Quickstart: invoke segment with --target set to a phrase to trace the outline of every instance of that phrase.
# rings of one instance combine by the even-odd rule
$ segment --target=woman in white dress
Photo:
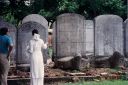
[[[42,39],[41,40],[39,33],[38,35],[38,30],[34,29],[32,32],[33,37],[30,41],[28,46],[28,50],[30,54],[30,69],[31,83],[30,81],[31,84],[29,85],[44,85],[44,68],[43,55],[41,50],[43,49],[41,48],[46,49],[47,47],[47,42],[46,45]]]

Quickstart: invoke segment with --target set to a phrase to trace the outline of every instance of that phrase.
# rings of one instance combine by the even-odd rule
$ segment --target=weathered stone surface
[[[128,67],[128,58],[124,58],[124,66],[127,67]]]
[[[80,67],[79,68],[80,70],[84,70],[90,68],[90,59],[81,58]]]
[[[63,69],[76,70],[82,70],[90,67],[90,60],[88,59],[82,58],[82,56],[81,55],[78,55],[74,56],[70,56],[62,58],[59,59],[55,61],[55,67],[57,67]]]
[[[110,67],[109,58],[108,56],[96,56],[93,62],[95,62],[94,65],[95,67],[102,68]]]
[[[114,52],[113,55],[109,56],[96,56],[94,61],[95,63],[95,67],[99,67],[102,68],[105,67],[103,68],[108,67],[114,68],[117,67],[124,66],[124,57],[118,52]]]
[[[57,67],[63,69],[77,70],[80,70],[81,68],[81,56],[77,55],[79,56],[77,56],[73,57],[75,56],[70,56],[61,58],[56,61],[55,62],[55,67]]]
[[[43,26],[45,26],[43,27],[48,29],[48,23],[46,19],[40,15],[36,14],[31,14],[27,16],[22,20],[22,24],[28,22],[33,21],[31,22],[36,22],[42,25]]]
[[[91,20],[85,20],[85,31],[84,35],[86,38],[85,37],[86,47],[85,51],[86,49],[86,56],[91,56],[89,55],[94,56],[94,22]]]
[[[17,64],[29,64],[30,62],[30,61],[26,48],[27,44],[32,37],[32,33],[31,33],[33,29],[37,29],[39,32],[40,36],[44,41],[45,43],[47,41],[48,35],[48,29],[43,26],[40,24],[36,22],[31,22],[33,21],[24,23],[23,24],[19,26],[18,35],[18,51]],[[46,64],[47,53],[47,50],[42,51],[44,52],[44,60]]]
[[[67,56],[74,56],[78,53],[80,53],[85,56],[86,51],[85,50],[85,45],[84,47],[85,43],[85,35],[84,37],[85,30],[84,32],[85,24],[84,25],[85,18],[82,16],[77,14],[69,13],[65,13],[67,14],[63,14],[57,17],[57,21],[53,24],[52,29],[53,27],[53,44],[54,52],[54,56],[56,56],[56,58],[59,58]]]
[[[56,57],[56,52],[57,46],[56,45],[57,41],[56,32],[58,30],[54,30],[56,29],[56,22],[54,22],[51,26],[53,27],[51,27],[53,30],[53,34],[52,39],[53,37],[52,41],[53,51],[53,57],[52,55],[53,59],[53,61]]]
[[[82,66],[81,63],[82,58],[81,54],[79,54],[81,55],[77,54],[72,61],[72,68],[78,70],[79,70],[83,67],[80,66]]]
[[[14,49],[13,49],[11,57],[10,56],[11,60],[10,63],[13,64],[15,64],[15,58],[17,57],[16,54],[16,37],[17,31],[15,26],[7,22],[6,22],[0,18],[0,28],[5,27],[6,27],[10,30],[9,31],[8,35],[10,35],[13,41],[14,47]]]
[[[110,66],[111,68],[120,67],[118,66],[123,66],[124,64],[124,59],[122,55],[118,52],[114,52],[112,56],[109,58]]]
[[[95,56],[109,56],[113,55],[113,53],[117,51],[118,52],[122,55],[123,55],[123,48],[124,50],[123,45],[123,27],[122,29],[123,25],[122,26],[123,21],[122,18],[118,17],[120,16],[112,15],[101,15],[95,18],[95,36],[94,34],[95,38]]]
[[[74,57],[73,56],[69,56],[67,57],[61,58],[56,61],[55,62],[55,67],[57,67],[63,69],[71,69],[72,65],[72,61]]]
[[[124,49],[125,57],[128,58],[128,20],[127,18],[124,22],[124,48],[125,50]]]

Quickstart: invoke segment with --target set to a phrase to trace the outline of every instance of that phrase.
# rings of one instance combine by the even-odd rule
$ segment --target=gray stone
[[[124,64],[124,59],[122,55],[118,52],[114,52],[112,56],[109,58],[110,66],[111,68],[120,67],[118,66],[123,66]]]
[[[52,41],[53,51],[53,61],[55,59],[56,53],[56,48],[57,50],[56,44],[57,40],[56,35],[56,31],[58,31],[54,29],[56,29],[56,22],[54,22],[51,26],[53,27],[51,27],[53,30],[53,34],[52,39],[53,37]]]
[[[86,50],[85,48],[86,52],[86,56],[94,56],[94,22],[91,20],[85,20],[85,25],[86,23],[85,27],[85,31],[84,35],[86,38],[85,37],[86,46]]]
[[[80,70],[81,68],[81,55],[78,55],[74,56],[70,56],[61,58],[56,61],[55,62],[55,67],[57,67],[63,69],[77,70]]]
[[[15,58],[17,57],[16,54],[16,35],[17,31],[15,26],[9,23],[4,21],[5,20],[0,19],[0,28],[5,27],[6,27],[10,30],[9,31],[8,35],[10,35],[13,41],[14,47],[13,52],[12,50],[12,54],[10,58],[11,58],[10,64],[13,65],[11,64],[15,64]]]
[[[84,56],[85,56],[86,51],[85,50],[85,40],[84,42],[85,38],[84,33],[86,32],[84,31],[85,25],[85,18],[82,16],[77,14],[71,13],[65,13],[67,14],[63,14],[57,17],[57,21],[55,22],[54,23],[52,27],[53,29],[53,48],[54,52],[53,53],[55,57],[56,55],[56,58],[59,58],[67,56],[74,56],[78,53],[81,53],[83,57]]]
[[[101,68],[105,68],[108,67],[106,68],[110,67],[109,58],[108,56],[96,56],[93,62],[95,62],[94,65],[94,67]]]
[[[23,23],[23,24],[19,26],[18,35],[18,49],[17,47],[18,51],[17,64],[29,64],[30,62],[30,61],[26,48],[27,44],[32,37],[32,33],[31,33],[33,29],[37,29],[39,32],[40,36],[44,41],[45,43],[47,41],[48,35],[48,29],[43,26],[40,24],[39,23],[30,21],[30,22]],[[46,64],[47,54],[47,50],[42,51],[44,52],[44,61]]]
[[[94,61],[95,63],[95,67],[105,68],[106,67],[116,68],[117,67],[124,66],[124,57],[118,52],[114,52],[113,55],[109,56],[96,56]]]
[[[90,59],[81,58],[80,69],[80,70],[84,70],[90,68]]]
[[[124,48],[125,50],[124,49],[125,57],[128,58],[128,20],[127,18],[124,22]]]
[[[94,34],[95,38],[95,56],[109,56],[113,55],[114,52],[119,52],[122,56],[123,54],[123,48],[124,50],[123,45],[123,24],[122,26],[123,21],[122,18],[118,17],[120,16],[114,15],[101,15],[95,18],[95,36]]]
[[[61,58],[56,61],[55,62],[55,67],[63,69],[71,69],[72,65],[72,61],[74,57],[73,56],[69,56],[67,57]]]
[[[31,22],[36,22],[42,25],[43,26],[45,26],[43,27],[48,29],[48,23],[46,19],[40,15],[36,14],[31,14],[27,16],[22,20],[22,24],[28,22],[33,21]]]
[[[72,61],[72,68],[77,70],[81,70],[82,66],[81,68],[82,65],[81,64],[82,57],[81,54],[77,53],[79,54],[76,54],[76,55]]]
[[[124,66],[127,67],[128,67],[128,58],[124,58]]]

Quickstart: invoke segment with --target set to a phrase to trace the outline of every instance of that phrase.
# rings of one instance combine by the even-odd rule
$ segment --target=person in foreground
[[[41,39],[39,33],[38,35],[38,30],[36,29],[35,28],[32,32],[33,37],[29,42],[28,47],[28,51],[30,55],[30,72],[31,80],[30,85],[44,85],[44,64],[43,59],[42,48],[45,49],[47,48],[47,43],[43,43],[45,42]]]
[[[7,85],[7,78],[9,70],[10,65],[9,62],[9,58],[11,54],[13,47],[13,43],[11,37],[7,35],[8,31],[8,28],[1,28],[0,31],[0,85]]]

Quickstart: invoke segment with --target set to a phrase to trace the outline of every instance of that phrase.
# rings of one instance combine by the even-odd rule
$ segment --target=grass
[[[86,82],[84,81],[76,83],[67,83],[63,85],[128,85],[128,81],[120,80],[114,80],[112,81],[93,81],[87,82],[89,81]]]

